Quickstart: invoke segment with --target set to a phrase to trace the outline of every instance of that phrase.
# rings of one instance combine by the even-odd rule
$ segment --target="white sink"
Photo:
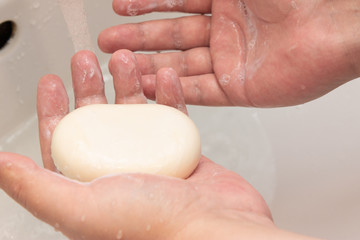
[[[197,107],[190,107],[190,114],[196,123],[201,133],[203,144],[203,153],[215,161],[242,175],[261,192],[270,206],[275,220],[279,227],[304,234],[331,239],[343,239],[354,240],[359,239],[360,199],[360,118],[359,101],[360,81],[354,81],[343,86],[324,97],[313,102],[297,107],[274,109],[217,108]],[[70,80],[69,61],[74,51],[65,23],[55,0],[0,0],[0,23],[8,20],[13,21],[16,27],[12,37],[7,45],[0,50],[0,150],[15,152],[26,155],[41,163],[37,132],[37,122],[35,113],[37,80],[44,74],[53,73],[61,76],[70,90]],[[49,226],[37,220],[0,191],[0,239],[29,239],[65,239],[62,235],[56,232]],[[153,14],[140,18],[129,18],[116,16],[111,9],[111,0],[87,0],[85,3],[93,42],[95,47],[98,33],[103,29],[116,24],[166,16],[174,18],[175,14]],[[110,56],[96,50],[105,71]],[[107,82],[107,92],[113,97],[111,82]]]

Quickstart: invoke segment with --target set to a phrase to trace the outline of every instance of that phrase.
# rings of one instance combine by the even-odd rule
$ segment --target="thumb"
[[[84,185],[73,181],[68,180],[64,177],[56,173],[41,168],[29,158],[19,155],[11,153],[0,153],[0,188],[4,190],[8,195],[20,204],[36,217],[45,222],[64,232],[70,232],[70,228],[75,228],[79,221],[80,223],[81,216],[77,217],[78,212],[84,207],[78,206],[82,202],[81,198],[86,196],[86,189]]]

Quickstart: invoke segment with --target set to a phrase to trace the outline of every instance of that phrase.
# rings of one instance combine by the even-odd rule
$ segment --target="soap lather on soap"
[[[199,133],[193,121],[185,114],[174,108],[157,104],[133,104],[129,105],[101,104],[96,104],[79,108],[64,117],[57,126],[53,134],[51,149],[54,162],[56,166],[65,176],[82,181],[90,181],[96,178],[111,174],[128,173],[141,173],[154,174],[182,178],[189,177],[198,164],[201,154],[201,145]]]

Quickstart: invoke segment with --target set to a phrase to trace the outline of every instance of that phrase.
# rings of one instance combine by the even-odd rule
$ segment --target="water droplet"
[[[297,10],[299,10],[298,6],[296,2],[297,1],[291,1],[291,7]]]
[[[146,231],[150,231],[151,229],[151,225],[149,223],[146,227]]]
[[[231,78],[231,76],[227,74],[223,74],[220,78],[219,81],[221,85],[225,86],[229,85]]]
[[[55,223],[54,228],[55,231],[59,231],[60,225],[59,223]]]
[[[130,16],[134,16],[138,15],[139,9],[138,9],[132,6],[134,5],[130,4],[127,9],[127,14]]]
[[[154,194],[152,193],[149,194],[149,199],[153,199],[154,198]]]
[[[86,216],[84,215],[80,217],[82,218],[80,219],[82,223],[84,223],[86,219]]]
[[[123,231],[121,230],[119,230],[116,236],[116,238],[117,240],[121,240],[123,236]]]
[[[10,162],[6,164],[6,166],[7,168],[11,168],[12,167],[12,163]]]

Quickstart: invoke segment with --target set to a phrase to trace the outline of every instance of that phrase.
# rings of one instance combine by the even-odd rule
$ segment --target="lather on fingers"
[[[101,50],[108,53],[112,53],[120,49],[128,49],[133,51],[140,50],[146,51],[163,50],[172,50],[170,49],[185,50],[200,47],[208,47],[210,39],[210,17],[201,15],[202,16],[190,16],[173,19],[156,20],[148,21],[141,23],[132,23],[119,25],[103,30],[98,37],[98,43]]]
[[[182,0],[136,0],[132,1],[126,0],[113,0],[113,8],[115,12],[121,15],[128,16],[138,15],[153,12],[170,11],[174,11],[192,13],[210,13],[211,9],[211,0],[192,0],[190,1]]]
[[[52,134],[56,126],[61,119],[68,113],[69,109],[69,101],[66,92],[66,90],[60,78],[54,75],[47,75],[42,77],[38,84],[37,93],[37,109],[39,129],[39,137],[41,149],[42,159],[45,168],[56,172],[56,168],[52,160],[51,155],[50,147],[51,143]]]
[[[73,56],[71,60],[71,65],[72,79],[75,98],[75,108],[91,104],[103,104],[108,103],[105,96],[104,83],[102,73],[96,55],[90,51],[80,51]]]

